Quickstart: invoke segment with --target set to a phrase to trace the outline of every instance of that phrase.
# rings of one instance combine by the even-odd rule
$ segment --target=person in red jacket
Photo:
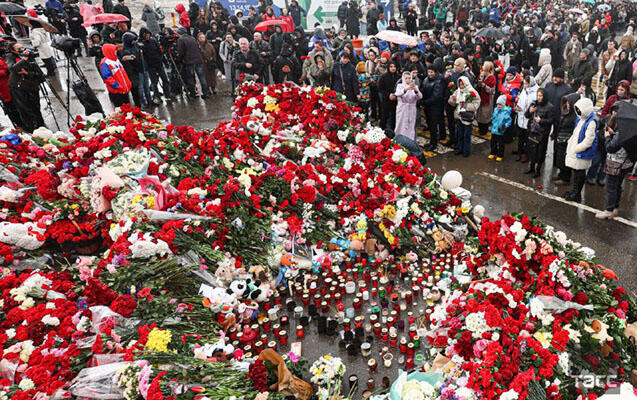
[[[288,26],[287,30],[284,27],[284,32],[290,32],[294,31],[295,27],[294,21],[287,8],[282,8],[281,10],[281,14],[278,19]]]
[[[514,108],[517,101],[517,97],[521,89],[521,78],[517,71],[516,67],[511,66],[506,71],[505,80],[502,84],[500,88],[500,93],[506,96],[507,100],[506,102],[506,106]]]
[[[191,23],[190,18],[183,4],[180,3],[175,6],[175,11],[179,13],[179,24],[183,27],[187,29],[190,34],[190,29]]]
[[[100,74],[106,85],[109,93],[110,98],[115,107],[120,107],[124,104],[129,102],[129,93],[132,86],[129,78],[122,64],[116,56],[117,46],[113,44],[105,44],[102,48],[104,57],[100,63]]]
[[[8,116],[15,128],[20,128],[23,126],[21,117],[12,99],[8,84],[9,78],[9,71],[8,66],[4,58],[0,56],[0,97],[2,101],[2,107],[6,115]],[[0,45],[3,45],[7,42],[1,41]]]

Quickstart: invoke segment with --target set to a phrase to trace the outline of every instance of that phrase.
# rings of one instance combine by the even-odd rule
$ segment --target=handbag
[[[459,114],[460,119],[463,121],[471,123],[475,118],[475,112],[471,111],[460,111]]]
[[[613,176],[617,176],[620,175],[622,168],[623,163],[621,162],[611,160],[607,159],[605,164],[604,171],[605,174]]]

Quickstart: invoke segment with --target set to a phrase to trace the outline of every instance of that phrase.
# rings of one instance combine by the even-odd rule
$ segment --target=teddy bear
[[[590,325],[590,327],[585,327],[585,330],[590,333],[593,338],[598,340],[602,344],[601,349],[601,353],[603,357],[607,357],[612,351],[612,348],[608,342],[613,339],[608,333],[608,325],[602,321],[598,320],[593,320]]]
[[[453,236],[450,232],[445,231],[441,228],[437,227],[431,230],[431,236],[433,239],[435,244],[434,253],[440,253],[449,251],[454,243]]]
[[[234,296],[238,299],[250,300],[258,302],[263,302],[269,298],[272,294],[272,290],[270,286],[269,282],[263,282],[249,278],[245,279],[246,280],[237,279],[231,282],[227,290],[227,293]]]

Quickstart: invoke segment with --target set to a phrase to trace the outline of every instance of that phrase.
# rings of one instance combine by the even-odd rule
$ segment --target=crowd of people
[[[303,28],[302,19],[308,13],[294,0],[279,12],[266,0],[259,0],[259,5],[233,15],[218,2],[179,4],[175,8],[179,26],[167,26],[163,11],[145,5],[139,17],[145,26],[136,33],[131,30],[133,17],[124,0],[103,0],[104,11],[125,15],[130,21],[94,26],[90,33],[86,30],[76,1],[47,0],[45,15],[59,30],[82,41],[86,56],[93,57],[115,107],[131,101],[141,107],[152,107],[181,93],[205,99],[216,94],[217,79],[227,80],[232,91],[241,80],[253,80],[267,84],[285,82],[331,87],[359,105],[371,122],[416,144],[419,132],[428,132],[427,151],[441,151],[442,145],[454,148],[457,155],[471,156],[474,127],[480,136],[491,138],[490,159],[501,163],[509,146],[518,161],[527,166],[520,171],[538,178],[546,162],[548,145],[552,142],[556,184],[572,186],[563,197],[579,203],[584,184],[607,186],[607,204],[599,219],[617,216],[624,177],[635,180],[635,169],[625,150],[617,145],[616,102],[637,97],[637,66],[634,30],[637,9],[632,3],[563,3],[495,0],[400,2],[398,20],[374,0],[344,1],[337,10],[339,26]],[[32,58],[18,42],[5,42],[5,60],[0,61],[0,89],[5,111],[15,125],[29,130],[42,122],[35,105],[39,81],[45,74],[24,67]],[[50,75],[56,64],[47,38],[36,25],[29,34]],[[421,32],[416,46],[407,46],[378,40],[374,35],[385,30],[399,31],[412,36]],[[605,86],[603,93],[596,91],[594,83]],[[595,112],[597,103],[604,103],[600,113]],[[368,35],[362,47],[361,35]]]

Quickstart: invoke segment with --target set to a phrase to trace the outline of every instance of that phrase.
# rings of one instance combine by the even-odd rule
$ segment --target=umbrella
[[[97,24],[103,24],[123,22],[127,22],[130,20],[126,16],[119,14],[113,14],[105,13],[103,14],[95,15],[87,19],[82,25],[86,27]]]
[[[416,37],[411,36],[399,31],[384,30],[386,31],[379,32],[376,36],[378,39],[397,44],[412,47],[418,45],[418,41]]]
[[[585,12],[579,8],[572,8],[567,11],[571,13],[581,14],[585,14]]]
[[[28,26],[32,28],[42,27],[47,32],[56,34],[60,32],[56,27],[47,22],[40,19],[27,16],[17,16],[13,18],[21,24]]]
[[[20,4],[11,2],[0,2],[0,13],[3,13],[8,16],[17,15],[22,15],[26,13],[26,7]]]
[[[606,4],[600,4],[596,7],[599,9],[603,11],[610,10],[612,7],[610,5]]]
[[[595,4],[595,0],[580,0],[581,2],[591,4]]]
[[[475,33],[476,38],[477,37],[490,38],[498,40],[503,38],[504,37],[504,33],[500,30],[496,28],[492,27],[487,27],[479,30]]]
[[[292,32],[293,30],[286,21],[280,20],[266,20],[268,21],[263,21],[258,23],[255,27],[255,31],[266,31],[269,26],[281,25],[283,32]]]
[[[624,147],[629,153],[629,155],[633,161],[637,158],[637,105],[631,101],[620,101],[618,105],[618,109],[616,117],[618,128],[618,143]]]
[[[79,7],[81,16],[82,16],[85,21],[94,16],[97,15],[103,14],[104,12],[103,8],[101,4],[98,4],[94,6],[89,4],[80,4]]]

